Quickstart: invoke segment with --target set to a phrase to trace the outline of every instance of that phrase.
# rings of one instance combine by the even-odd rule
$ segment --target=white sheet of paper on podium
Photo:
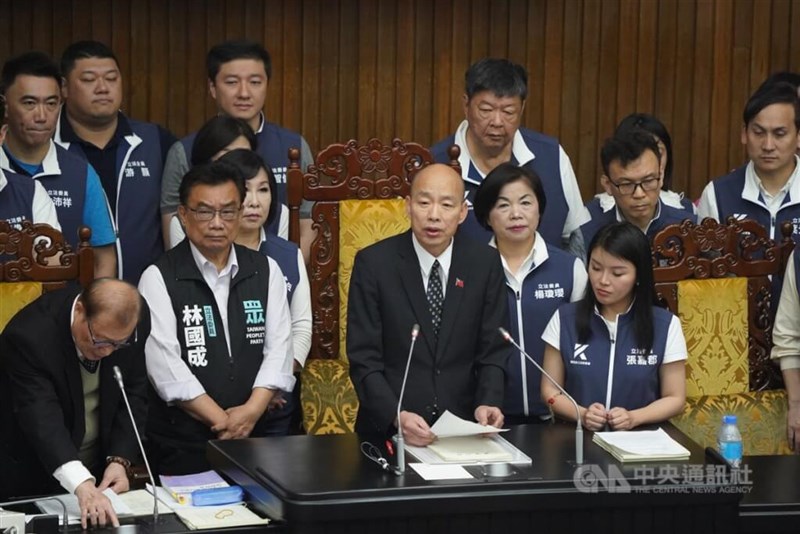
[[[446,410],[434,424],[430,429],[438,438],[442,438],[466,436],[471,436],[483,434],[490,434],[508,431],[505,429],[497,428],[492,426],[484,425],[462,419]]]
[[[478,465],[490,463],[509,463],[522,466],[531,465],[533,460],[505,439],[499,434],[508,429],[500,429],[463,420],[446,410],[431,428],[438,438],[433,445],[426,447],[417,447],[406,445],[406,450],[420,462],[430,465],[443,464]]]

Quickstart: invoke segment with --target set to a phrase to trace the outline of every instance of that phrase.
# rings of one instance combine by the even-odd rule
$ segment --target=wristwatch
[[[123,457],[117,456],[107,456],[106,459],[106,465],[113,463],[117,463],[123,466],[128,477],[131,477],[131,462]]]

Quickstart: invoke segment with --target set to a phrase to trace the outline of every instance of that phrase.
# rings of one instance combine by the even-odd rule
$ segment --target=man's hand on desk
[[[109,500],[100,489],[94,486],[93,480],[89,479],[80,484],[75,491],[81,512],[81,526],[85,529],[89,526],[105,526],[110,522],[112,526],[119,527],[119,521]]]
[[[474,414],[475,420],[480,424],[493,426],[497,428],[502,428],[504,423],[504,416],[500,408],[491,406],[481,405],[476,408]]]
[[[796,454],[800,454],[800,401],[790,401],[788,402],[787,423],[787,438],[789,446],[794,452]]]
[[[432,443],[436,438],[426,421],[420,416],[415,413],[401,410],[400,415],[399,427],[403,434],[404,439],[409,445],[423,447]]]
[[[103,478],[97,489],[101,492],[110,487],[116,494],[127,492],[130,489],[129,484],[129,480],[125,468],[120,464],[115,462],[111,462],[106,467]]]

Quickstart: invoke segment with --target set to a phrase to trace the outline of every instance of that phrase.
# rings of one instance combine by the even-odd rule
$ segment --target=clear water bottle
[[[737,425],[737,417],[734,415],[724,415],[722,421],[722,425],[719,430],[717,438],[719,451],[721,455],[732,467],[736,468],[740,467],[742,461],[743,451],[742,437]]]

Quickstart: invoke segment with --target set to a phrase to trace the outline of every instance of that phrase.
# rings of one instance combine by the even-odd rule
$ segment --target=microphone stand
[[[20,504],[30,504],[39,501],[55,501],[59,503],[62,508],[62,528],[66,533],[68,526],[68,522],[69,518],[66,504],[60,499],[51,495],[50,497],[41,497],[24,499],[4,502],[0,502],[0,507],[17,505]]]
[[[583,465],[583,431],[581,421],[579,406],[573,397],[551,376],[545,371],[541,365],[537,362],[517,343],[506,329],[499,327],[498,329],[502,337],[522,353],[547,379],[551,383],[568,399],[571,401],[575,409],[576,415],[575,448],[576,464]]]
[[[409,350],[397,408],[397,423],[398,427],[397,452],[397,466],[394,474],[401,475],[405,473],[405,445],[400,417],[401,408],[409,371],[414,347],[419,333],[420,328],[418,324],[414,324],[411,333],[411,342]]]
[[[113,371],[114,377],[122,394],[135,434],[148,474],[152,487],[154,503],[153,514],[153,521],[154,529],[159,517],[158,510],[158,500],[155,481],[136,424],[124,386],[121,370],[118,366],[114,366]]]

